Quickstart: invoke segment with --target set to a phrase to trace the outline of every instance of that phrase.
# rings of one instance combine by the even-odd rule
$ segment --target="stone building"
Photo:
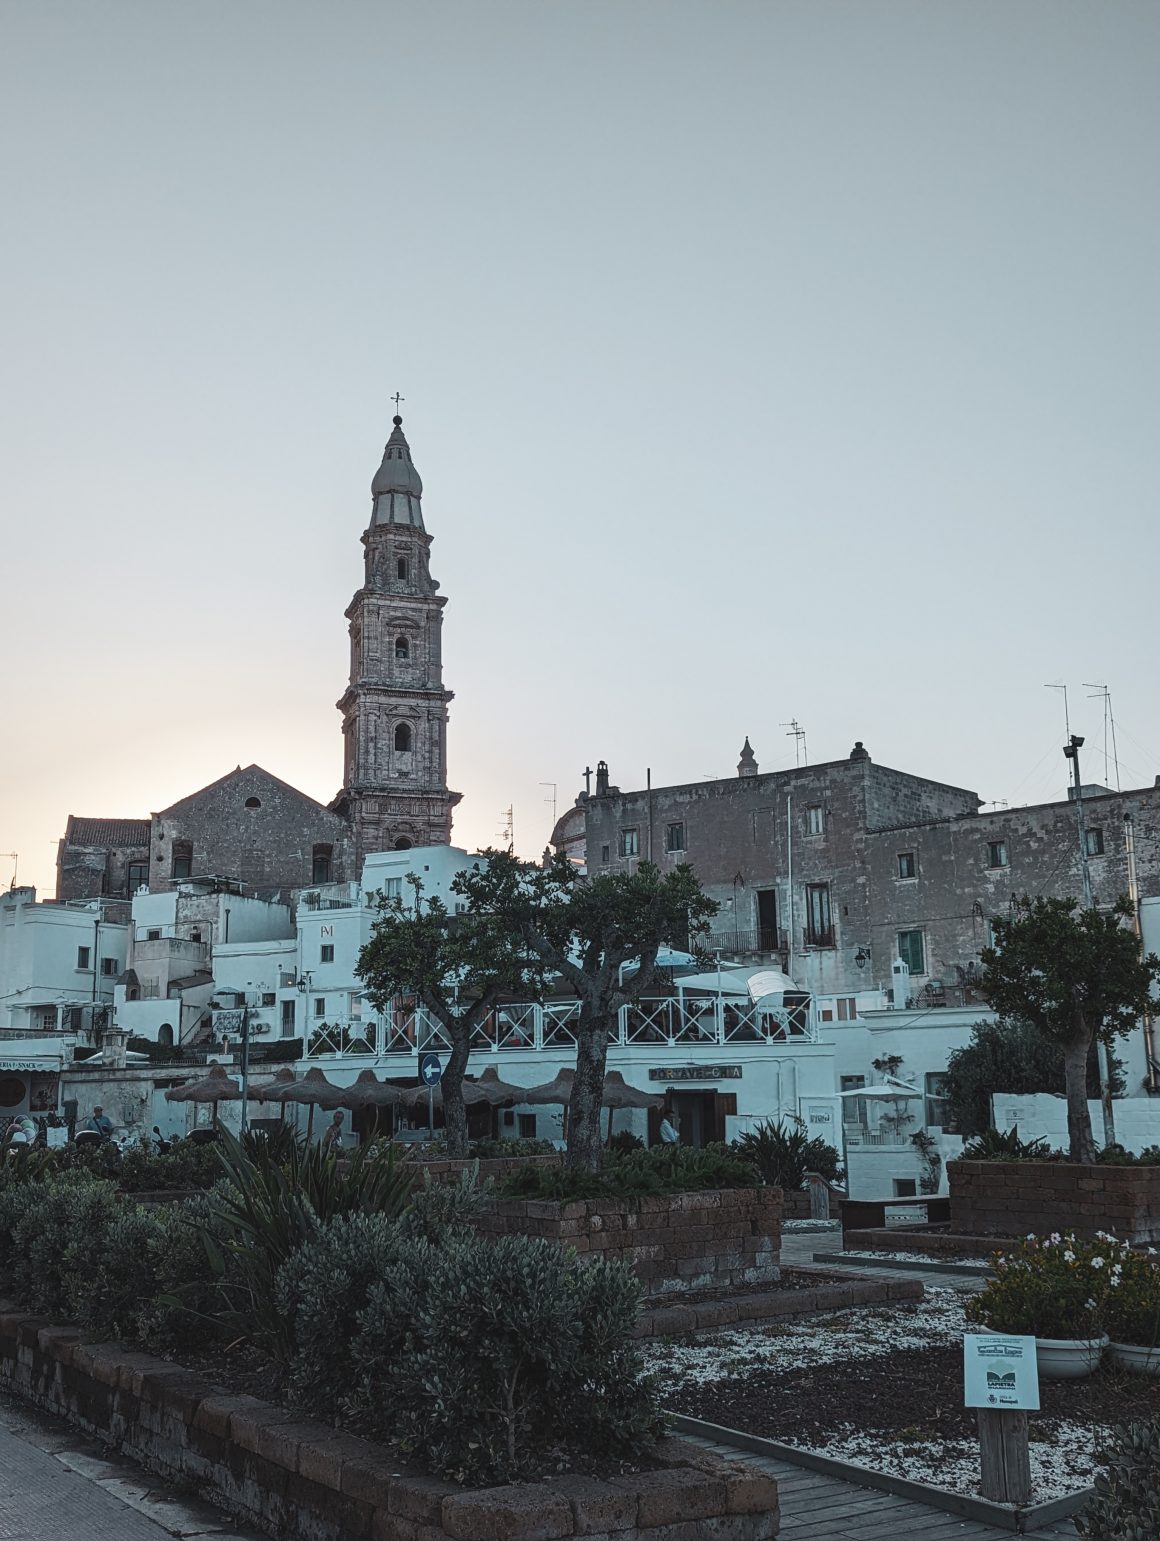
[[[345,747],[342,790],[328,808],[256,765],[237,769],[146,819],[70,817],[57,851],[57,898],[81,902],[103,896],[131,897],[140,887],[162,893],[192,878],[220,878],[240,883],[257,896],[283,900],[302,887],[357,880],[367,853],[450,843],[452,811],[461,796],[448,790],[446,776],[448,705],[453,696],[442,684],[441,633],[445,601],[429,571],[430,536],[423,527],[421,484],[398,415],[373,482],[370,524],[362,537],[365,553],[365,580],[346,611],[351,639],[350,681],[340,703]]]
[[[625,871],[644,858],[665,869],[688,861],[721,907],[708,945],[728,956],[777,955],[798,984],[822,998],[893,989],[899,960],[908,997],[928,1004],[971,1003],[981,950],[991,942],[991,924],[1022,893],[1079,897],[1082,892],[1076,810],[1072,801],[983,812],[977,793],[875,764],[860,741],[845,760],[762,775],[747,739],[736,778],[621,793],[609,784],[603,763],[586,809],[586,852],[590,873]],[[1160,895],[1160,785],[1118,794],[1103,787],[1084,788],[1088,857],[1095,899],[1107,904],[1129,889],[1127,843],[1131,832],[1139,895]]]
[[[369,852],[450,843],[452,811],[461,795],[448,790],[446,775],[448,706],[453,694],[443,686],[441,640],[444,598],[430,573],[431,538],[422,523],[422,482],[413,463],[398,415],[373,482],[371,522],[363,536],[366,576],[348,608],[351,664],[349,686],[337,705],[343,715],[344,785],[332,807],[350,822],[357,863]]]

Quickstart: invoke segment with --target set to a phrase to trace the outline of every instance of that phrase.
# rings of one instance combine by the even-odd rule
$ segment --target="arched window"
[[[331,882],[332,848],[331,844],[314,844],[312,854],[312,876],[310,880],[314,883],[323,884]]]
[[[408,563],[406,557],[398,557],[396,565],[398,580],[406,582],[408,575]]]
[[[408,639],[404,636],[397,636],[395,642],[395,654],[396,660],[407,660],[409,657],[409,644]]]
[[[255,796],[251,796],[245,800],[244,807],[249,810],[255,810],[261,808],[261,802],[259,798]]]
[[[397,752],[410,752],[412,748],[412,733],[410,725],[404,722],[396,723],[394,734],[394,747]]]
[[[172,1025],[168,1023],[164,1023],[159,1026],[157,1042],[160,1047],[172,1047],[174,1042],[174,1031]]]
[[[408,850],[412,848],[412,841],[406,837],[399,837],[394,844],[394,849],[400,851]]]

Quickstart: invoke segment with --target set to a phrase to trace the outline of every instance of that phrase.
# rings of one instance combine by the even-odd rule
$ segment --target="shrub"
[[[66,1311],[97,1339],[140,1338],[158,1287],[158,1217],[155,1212],[112,1198],[89,1216],[100,1228],[83,1239],[78,1236],[66,1250]]]
[[[420,1451],[436,1474],[479,1483],[499,1483],[534,1474],[567,1452],[580,1462],[615,1455],[629,1460],[649,1447],[662,1426],[655,1386],[643,1373],[641,1355],[633,1336],[640,1290],[622,1264],[579,1265],[574,1255],[545,1240],[513,1236],[490,1243],[471,1236],[440,1250],[413,1243],[397,1269],[372,1286],[352,1355],[362,1367],[356,1398],[366,1424],[395,1436],[405,1450]]]
[[[70,1179],[29,1186],[25,1191],[36,1195],[13,1226],[6,1268],[13,1290],[32,1310],[67,1314],[74,1310],[77,1294],[86,1286],[91,1286],[105,1258],[105,1236],[118,1212],[118,1201],[111,1184],[77,1172]]]
[[[1053,1152],[1046,1139],[1041,1138],[1030,1141],[1020,1139],[1017,1126],[1007,1131],[1000,1131],[994,1128],[989,1128],[965,1144],[960,1159],[975,1161],[1043,1161],[1064,1159],[1062,1152]]]
[[[1001,1332],[1059,1339],[1090,1339],[1102,1333],[1104,1301],[1121,1267],[1121,1244],[1107,1236],[1091,1241],[1055,1233],[1045,1238],[1030,1236],[1008,1253],[996,1253],[991,1260],[996,1274],[966,1306],[967,1319]]]
[[[407,1236],[426,1239],[433,1244],[438,1244],[466,1230],[474,1216],[478,1213],[491,1185],[481,1186],[478,1181],[478,1165],[461,1173],[455,1182],[433,1182],[429,1173],[424,1173],[423,1187],[411,1190],[408,1206],[401,1219],[403,1233]]]
[[[554,1166],[531,1167],[514,1175],[500,1184],[496,1192],[505,1197],[567,1201],[602,1197],[627,1197],[757,1186],[762,1182],[755,1168],[734,1151],[717,1144],[701,1149],[675,1144],[621,1154],[611,1150],[602,1171],[596,1173]]]
[[[245,1154],[252,1160],[261,1159],[264,1154],[279,1164],[286,1165],[300,1158],[304,1142],[290,1123],[278,1122],[260,1130],[248,1129],[241,1134],[240,1143]]]
[[[158,1154],[141,1148],[131,1149],[123,1154],[119,1171],[119,1185],[123,1191],[132,1193],[197,1189],[209,1189],[223,1175],[215,1144],[202,1144],[189,1141],[178,1141],[168,1153]]]
[[[217,1190],[177,1204],[158,1206],[152,1213],[154,1224],[149,1244],[152,1250],[156,1292],[140,1313],[140,1335],[160,1347],[200,1346],[207,1339],[224,1337],[224,1327],[213,1315],[220,1304],[223,1276],[230,1258],[225,1246],[227,1238],[215,1206],[225,1195],[225,1184]]]
[[[1117,1143],[1112,1143],[1097,1153],[1097,1164],[1123,1166],[1143,1166],[1160,1165],[1160,1146],[1149,1146],[1136,1155]]]
[[[1104,1302],[1103,1327],[1113,1342],[1151,1348],[1160,1343],[1160,1271],[1153,1255],[1134,1251],[1127,1243],[1120,1243],[1118,1257],[1109,1276],[1109,1287]]]
[[[630,1131],[624,1130],[613,1134],[609,1142],[609,1149],[621,1154],[626,1154],[631,1152],[646,1149],[645,1143],[641,1138]]]
[[[1147,1421],[1114,1428],[1110,1447],[1102,1453],[1105,1469],[1096,1476],[1095,1496],[1075,1521],[1077,1533],[1091,1541],[1154,1541],[1160,1533],[1160,1416]]]
[[[796,1118],[788,1122],[768,1120],[734,1140],[732,1148],[754,1165],[766,1183],[788,1190],[799,1190],[805,1187],[807,1172],[816,1171],[829,1182],[837,1182],[842,1174],[839,1151],[819,1137],[811,1138],[804,1123]]]

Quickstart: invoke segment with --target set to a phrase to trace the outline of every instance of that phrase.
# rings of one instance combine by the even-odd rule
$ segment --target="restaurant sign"
[[[653,1081],[697,1081],[742,1079],[742,1065],[732,1065],[678,1066],[650,1067],[648,1073],[649,1079]]]

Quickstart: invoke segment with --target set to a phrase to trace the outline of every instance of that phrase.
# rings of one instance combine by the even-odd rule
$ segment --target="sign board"
[[[991,1334],[964,1334],[964,1406],[997,1410],[1038,1410],[1040,1406],[1038,1375],[1034,1337]]]
[[[442,1073],[441,1065],[437,1053],[425,1053],[420,1056],[418,1068],[420,1078],[425,1086],[434,1087],[440,1081]]]
[[[650,1067],[648,1071],[649,1080],[670,1082],[679,1081],[727,1080],[742,1078],[742,1065],[717,1065],[691,1066]]]

